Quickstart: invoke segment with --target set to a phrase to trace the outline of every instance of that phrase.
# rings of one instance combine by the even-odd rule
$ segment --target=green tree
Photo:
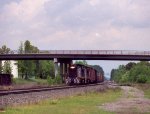
[[[2,61],[0,61],[0,74],[1,74],[3,69],[2,65]]]
[[[2,61],[0,61],[0,73],[4,72],[5,73],[10,73],[11,74],[10,61],[5,61],[4,64],[4,68],[2,65]],[[9,48],[5,45],[3,45],[0,49],[0,54],[7,54],[11,51],[10,48]]]
[[[27,79],[33,76],[35,76],[35,78],[39,78],[46,79],[49,74],[52,78],[54,75],[54,63],[52,61],[46,60],[21,60],[19,61],[18,62],[18,67],[19,73],[23,79],[24,78]],[[39,53],[39,51],[38,47],[33,46],[30,42],[30,40],[29,42],[28,40],[24,42],[24,45],[21,41],[21,43],[18,50],[20,54],[23,54],[25,52],[26,54],[35,53]]]
[[[18,63],[18,67],[19,73],[22,79],[23,78],[27,79],[33,76],[35,76],[35,78],[39,78],[46,79],[49,74],[52,78],[54,75],[54,63],[52,61],[46,60],[19,60]],[[35,53],[39,53],[39,51],[38,47],[33,46],[30,41],[26,40],[24,43],[24,45],[21,41],[18,51],[20,54],[27,53],[25,54]]]
[[[104,74],[104,72],[102,67],[98,65],[93,65],[92,67],[102,74],[103,76]]]
[[[25,68],[24,64],[24,60],[18,60],[17,64],[18,62],[18,73],[19,75],[23,80],[24,76]],[[18,54],[23,54],[24,52],[24,47],[23,42],[20,42],[20,45],[18,50]]]
[[[75,64],[88,65],[87,61],[85,60],[81,61],[80,59],[79,61],[75,61]]]
[[[136,63],[131,63],[131,62],[124,66],[125,65],[120,65],[118,69],[113,69],[111,72],[111,79],[115,80],[116,82],[127,83],[125,82],[138,83],[143,83],[150,82],[150,63],[147,61],[141,61],[141,62],[134,64]]]
[[[126,69],[124,65],[120,65],[118,69],[113,69],[111,72],[111,79],[114,80],[119,83],[120,82],[123,80],[122,77],[126,72]]]
[[[132,68],[137,64],[133,62],[130,62],[126,65],[125,66],[126,70],[131,70],[131,68]]]
[[[20,45],[18,51],[19,54],[23,54],[24,52],[24,47],[23,42],[20,42]]]
[[[38,71],[37,69],[36,71],[36,62],[38,61],[34,60],[21,60],[19,61],[18,62],[18,66],[19,76],[20,74],[22,78],[28,79],[30,77],[34,76],[34,75],[39,73],[34,73]],[[31,45],[30,41],[26,40],[24,43],[24,45],[21,41],[18,51],[20,55],[21,54],[26,53],[26,54],[35,53],[39,52],[38,48],[32,45]]]
[[[3,73],[10,74],[11,74],[12,70],[11,66],[10,63],[11,65],[10,61],[5,61],[4,64],[3,69]]]
[[[54,65],[53,61],[45,60],[40,60],[40,67],[39,68],[40,78],[44,79],[48,78],[46,77],[49,76],[53,78],[54,78],[54,74],[55,76],[54,71]]]
[[[24,44],[24,50],[26,54],[33,52],[31,51],[32,47],[30,41],[26,40]]]
[[[136,63],[138,64],[132,68],[130,72],[130,75],[129,80],[132,82],[138,82],[142,83],[143,81],[143,83],[149,80],[150,76],[150,67],[148,62],[138,62],[140,63]]]
[[[24,63],[24,67],[25,71],[24,69],[25,73],[24,72],[25,76],[25,79],[29,79],[28,78],[33,76],[34,74],[35,68],[35,64],[33,60],[25,60]],[[30,42],[31,41],[26,40],[24,44],[24,48],[25,54],[27,54],[32,53],[34,45],[33,47]]]
[[[7,54],[11,51],[9,47],[8,49],[6,45],[3,45],[0,50],[0,54]]]

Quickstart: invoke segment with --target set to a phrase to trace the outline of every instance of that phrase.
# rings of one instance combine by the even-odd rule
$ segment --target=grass
[[[14,80],[13,78],[13,82],[16,86],[17,85],[25,84],[34,83],[38,85],[47,85],[48,84],[46,79],[29,79],[27,80],[19,78],[15,78]]]
[[[7,108],[5,114],[113,114],[115,113],[105,111],[99,108],[100,105],[107,102],[111,102],[115,100],[122,95],[122,93],[120,89],[116,89],[112,90],[108,90],[105,92],[85,93],[87,94],[81,95],[73,96],[65,98],[52,100],[48,100],[41,102],[37,104],[32,104],[24,106],[12,107]]]
[[[144,91],[145,98],[149,98],[150,100],[150,84],[135,84],[134,86]]]

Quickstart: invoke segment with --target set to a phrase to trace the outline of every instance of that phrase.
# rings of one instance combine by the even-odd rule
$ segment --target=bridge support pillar
[[[62,83],[63,81],[63,63],[60,63],[60,75],[62,78]]]
[[[56,58],[54,58],[54,62],[55,72],[55,78],[58,74],[58,59]]]
[[[62,82],[65,82],[66,77],[68,76],[70,64],[72,64],[72,60],[68,59],[70,60],[66,59],[59,59],[60,67],[60,75],[62,79]]]
[[[68,72],[68,63],[65,63],[64,66],[64,74],[67,74]]]

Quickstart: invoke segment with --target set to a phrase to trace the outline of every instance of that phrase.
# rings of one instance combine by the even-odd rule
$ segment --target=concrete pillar
[[[68,69],[67,64],[66,62],[64,65],[64,74],[67,74],[68,72],[67,73]]]
[[[64,77],[63,68],[64,70],[63,64],[64,63],[60,62],[60,75],[63,83],[64,81]]]
[[[63,63],[60,63],[60,76],[63,76]]]
[[[55,78],[58,74],[58,59],[56,58],[54,58],[54,62],[55,72]]]

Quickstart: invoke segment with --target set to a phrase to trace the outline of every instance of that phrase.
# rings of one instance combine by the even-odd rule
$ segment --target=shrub
[[[137,82],[140,83],[146,83],[147,81],[147,76],[145,75],[138,75],[137,78]]]
[[[60,75],[57,75],[54,79],[50,76],[47,76],[47,80],[49,85],[60,84],[62,84],[62,79]]]
[[[54,79],[54,84],[61,84],[62,82],[61,76],[59,75],[57,75]]]
[[[51,76],[47,76],[47,80],[49,85],[53,85],[54,83],[54,78],[53,80]]]

